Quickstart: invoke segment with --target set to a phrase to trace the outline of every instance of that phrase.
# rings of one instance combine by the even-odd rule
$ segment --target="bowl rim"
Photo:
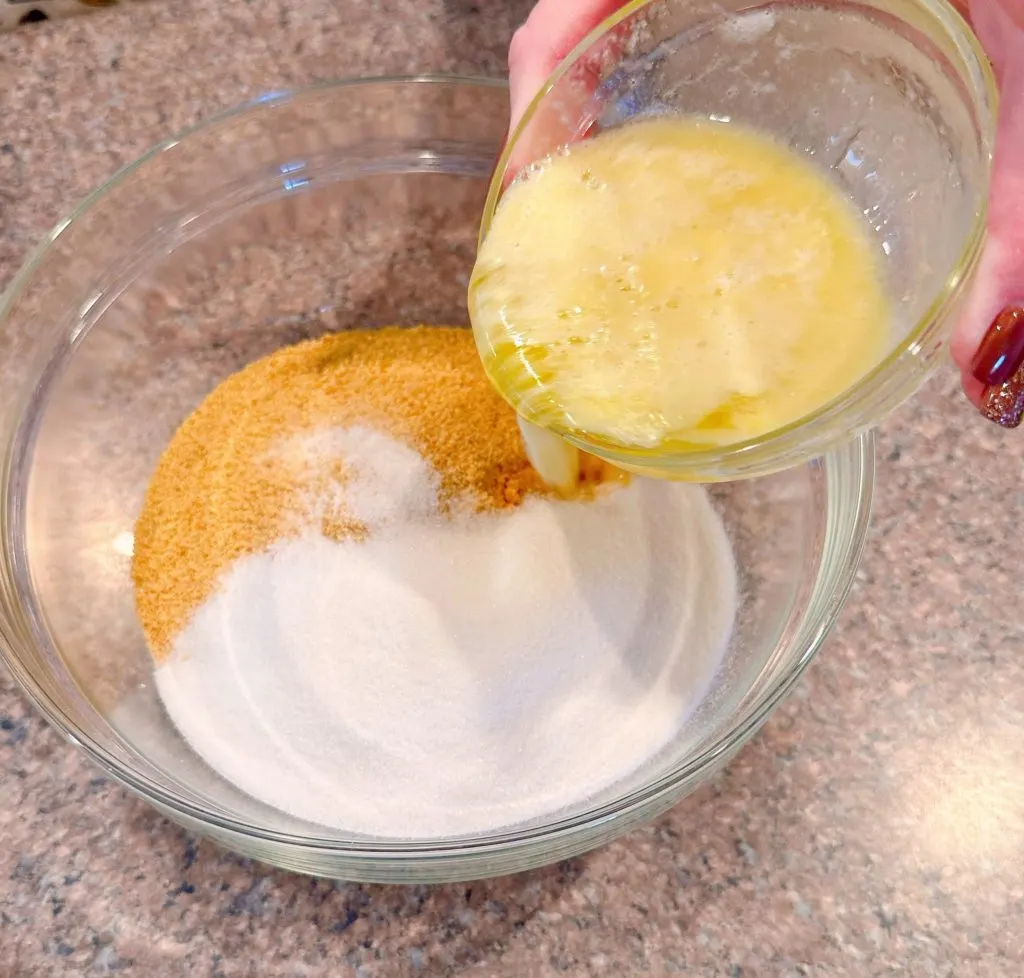
[[[400,864],[468,860],[529,849],[557,850],[558,840],[570,840],[614,823],[627,823],[674,802],[704,773],[722,763],[755,733],[807,668],[831,630],[853,585],[868,534],[875,476],[874,435],[866,431],[824,455],[819,463],[825,472],[826,531],[836,528],[833,541],[824,540],[807,614],[794,634],[792,660],[740,710],[731,725],[703,750],[652,783],[601,806],[538,825],[515,828],[477,837],[430,840],[361,840],[289,833],[258,826],[193,803],[150,779],[78,726],[25,666],[3,627],[5,616],[0,613],[0,655],[29,700],[55,729],[121,785],[177,820],[225,839],[261,843],[349,860],[357,864]],[[391,75],[320,82],[314,85],[265,94],[217,114],[161,142],[120,170],[93,192],[36,247],[0,299],[0,326],[51,245],[70,224],[98,203],[109,190],[147,162],[197,132],[205,131],[250,112],[329,92],[381,85],[422,84],[506,89],[504,80],[440,75]],[[16,407],[0,461],[0,520],[6,521],[12,457],[24,419],[24,410]],[[0,564],[0,598],[11,558],[5,547]],[[96,716],[132,754],[134,749],[97,710]],[[22,613],[21,602],[14,598],[14,611]],[[811,616],[815,595],[819,599],[816,614]]]
[[[800,451],[800,434],[833,421],[848,437],[852,426],[843,416],[853,407],[870,405],[873,394],[896,373],[901,361],[913,363],[914,354],[953,315],[980,260],[987,237],[988,194],[994,151],[999,91],[992,65],[975,33],[957,8],[947,0],[905,0],[929,18],[933,27],[943,30],[956,47],[965,71],[973,62],[980,72],[973,85],[963,80],[978,120],[982,154],[987,162],[980,204],[955,262],[941,287],[913,327],[879,363],[845,391],[802,417],[757,436],[719,447],[698,448],[657,460],[665,469],[685,478],[712,478],[724,463],[757,464],[753,459],[778,453],[781,462],[759,466],[753,475],[763,475],[808,460]],[[560,60],[529,103],[505,143],[492,176],[481,220],[480,241],[486,236],[507,185],[507,171],[521,136],[542,108],[549,93],[572,72],[577,62],[621,25],[646,7],[678,0],[630,0],[599,23]],[[585,440],[571,429],[551,428],[579,449],[598,453],[626,467],[646,460],[643,452],[607,439],[592,436]],[[898,18],[898,12],[884,10],[884,0],[851,0],[851,5],[865,10],[884,11],[889,18]],[[830,448],[843,439],[843,435],[815,443],[814,455]],[[748,13],[775,5],[773,0],[746,6],[736,13]],[[855,426],[859,431],[882,420],[875,409],[867,423]],[[886,409],[894,409],[905,397]],[[920,383],[928,372],[921,370]]]
[[[24,290],[34,272],[50,248],[71,225],[95,206],[111,191],[144,165],[192,136],[219,126],[251,111],[285,105],[298,98],[310,97],[326,92],[371,86],[405,84],[449,86],[471,88],[508,89],[508,79],[457,74],[429,73],[395,74],[322,80],[294,88],[271,90],[216,112],[157,142],[135,159],[122,166],[79,201],[69,214],[57,221],[29,251],[7,286],[0,293],[0,325],[5,320],[16,299]]]

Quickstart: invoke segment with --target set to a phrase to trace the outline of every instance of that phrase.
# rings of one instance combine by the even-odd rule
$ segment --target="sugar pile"
[[[456,836],[491,831],[574,807],[633,773],[667,744],[708,690],[728,643],[736,607],[736,577],[728,538],[703,489],[638,479],[579,502],[532,495],[515,509],[478,511],[439,497],[440,475],[422,455],[397,439],[367,426],[350,424],[311,435],[345,456],[347,475],[340,487],[348,513],[369,530],[362,538],[329,539],[315,528],[235,561],[176,638],[154,677],[170,717],[190,745],[216,771],[252,796],[297,817],[353,833],[395,838]]]

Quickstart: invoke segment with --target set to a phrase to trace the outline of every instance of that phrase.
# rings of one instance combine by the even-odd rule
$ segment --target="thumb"
[[[1024,416],[1024,2],[1020,0],[974,0],[971,10],[975,27],[1001,78],[1001,106],[990,195],[988,227],[989,237],[972,291],[951,342],[951,353],[962,370],[965,392],[989,419],[1008,427],[1016,427]]]

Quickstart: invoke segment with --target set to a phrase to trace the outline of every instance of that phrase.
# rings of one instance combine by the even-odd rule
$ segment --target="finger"
[[[515,127],[529,103],[556,67],[589,32],[626,2],[626,0],[539,0],[526,22],[516,32],[510,45],[509,60],[511,118],[510,129]]]
[[[1001,108],[990,197],[989,237],[965,311],[957,326],[950,346],[953,357],[962,370],[965,393],[992,420],[1015,427],[1024,412],[1024,315],[1014,311],[1024,305],[1024,25],[1004,10],[998,0],[974,0],[971,11],[976,28],[1002,77]],[[1014,385],[1016,392],[1001,389],[1008,384]],[[1024,8],[1016,12],[1024,21]]]
[[[561,76],[555,91],[527,125],[518,131],[502,176],[502,185],[507,186],[524,167],[590,134],[596,108],[590,104],[606,68],[616,61],[629,27],[629,19],[606,33]],[[532,100],[557,68],[587,34],[629,0],[540,0],[529,19],[514,36],[509,55],[510,75],[511,131],[515,129]]]
[[[1006,47],[1007,39],[1024,30],[1024,0],[969,0],[970,20],[996,70],[997,75],[1001,77],[1008,58]],[[967,0],[961,0],[960,6],[967,6]]]

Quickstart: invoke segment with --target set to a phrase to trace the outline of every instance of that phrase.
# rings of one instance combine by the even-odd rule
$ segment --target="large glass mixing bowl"
[[[215,385],[246,363],[301,338],[367,324],[466,323],[465,286],[475,255],[480,210],[507,118],[505,85],[482,81],[422,78],[347,82],[265,97],[161,145],[103,187],[57,228],[16,278],[0,304],[0,539],[0,648],[16,678],[51,722],[111,775],[181,824],[255,858],[296,870],[357,880],[412,881],[463,879],[520,870],[581,852],[660,812],[703,781],[751,736],[799,676],[823,640],[851,585],[866,530],[872,483],[872,444],[857,439],[822,459],[781,474],[712,490],[737,558],[741,599],[735,634],[709,693],[663,755],[601,797],[538,825],[473,838],[390,841],[338,832],[297,820],[245,795],[206,766],[172,727],[153,688],[151,661],[135,614],[130,574],[133,528],[154,463],[177,426]]]
[[[574,426],[556,391],[543,385],[544,370],[517,370],[518,362],[544,364],[545,347],[532,348],[529,336],[493,329],[500,341],[491,357],[492,337],[483,323],[475,324],[485,362],[505,398],[530,420],[585,450],[635,470],[673,478],[708,482],[761,475],[804,462],[871,426],[913,392],[940,361],[984,245],[987,197],[998,99],[989,63],[967,24],[945,0],[767,0],[631,0],[578,45],[557,68],[508,140],[490,189],[481,231],[485,238],[506,187],[525,167],[576,141],[652,114],[678,114],[753,127],[796,149],[828,176],[864,215],[872,231],[894,304],[889,346],[865,376],[816,411],[755,437],[715,447],[674,450],[623,445]],[[846,325],[840,319],[821,323],[821,329],[841,331]]]

